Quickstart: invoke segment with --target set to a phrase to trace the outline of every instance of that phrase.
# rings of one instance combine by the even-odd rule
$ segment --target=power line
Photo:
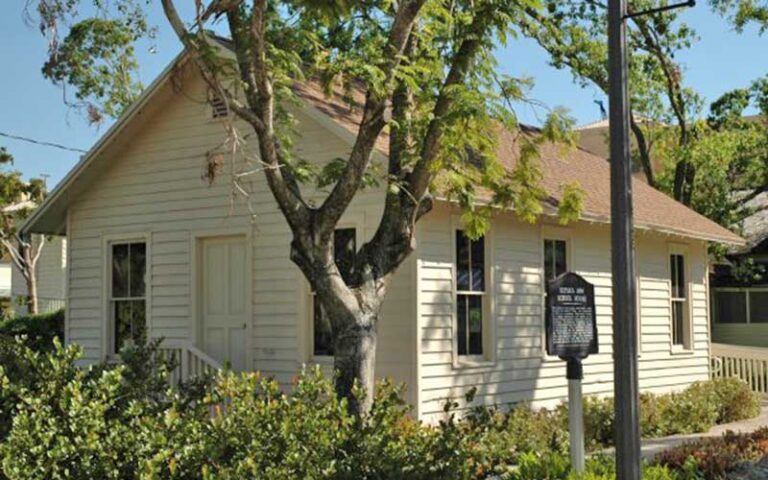
[[[0,131],[0,137],[4,137],[12,139],[26,142],[38,145],[56,148],[63,150],[81,153],[87,153],[87,151],[82,149],[71,147],[66,146],[56,143],[44,141],[36,140],[31,138],[15,135],[10,134]]]

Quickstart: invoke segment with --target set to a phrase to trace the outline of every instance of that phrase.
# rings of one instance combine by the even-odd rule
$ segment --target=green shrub
[[[0,340],[4,336],[6,341],[10,338],[18,336],[22,336],[26,337],[25,343],[34,350],[49,351],[53,348],[53,339],[56,338],[63,341],[64,333],[64,318],[65,314],[63,309],[57,311],[43,314],[20,316],[4,320],[0,320]]]
[[[514,451],[522,453],[529,452],[541,452],[546,451],[567,452],[569,448],[569,443],[567,425],[567,418],[560,410],[534,409],[526,404],[521,404],[512,408],[508,415],[506,429],[509,433]]]
[[[695,395],[710,396],[712,403],[716,406],[717,420],[718,424],[733,422],[755,417],[759,414],[761,404],[759,395],[751,391],[750,386],[738,378],[718,378],[707,382],[698,382],[690,387]]]
[[[760,396],[749,389],[748,385],[737,379],[716,379],[708,381],[696,382],[682,391],[665,394],[644,393],[640,395],[640,419],[641,435],[645,438],[703,432],[718,424],[728,423],[757,416],[760,411]],[[614,427],[615,423],[613,399],[609,397],[584,397],[584,410],[585,436],[589,448],[600,448],[613,445]],[[563,403],[558,408],[564,418],[567,418],[567,404]]]
[[[400,388],[387,381],[379,383],[371,412],[360,419],[348,413],[346,401],[336,397],[332,382],[315,369],[299,375],[289,393],[284,392],[276,381],[253,373],[226,373],[169,391],[165,385],[172,364],[157,360],[158,341],[122,351],[124,364],[76,368],[80,352],[76,347],[63,348],[55,338],[51,352],[37,352],[20,339],[6,343],[11,362],[0,367],[0,464],[7,479],[90,478],[121,479],[234,479],[245,478],[350,480],[354,479],[477,480],[493,476],[507,480],[605,480],[615,478],[613,461],[600,456],[589,460],[586,474],[576,477],[569,464],[565,406],[551,412],[520,404],[508,412],[486,407],[472,408],[459,417],[454,404],[447,404],[445,420],[429,427],[411,418]],[[685,421],[698,428],[719,418],[733,418],[733,406],[726,408],[716,403],[743,399],[742,387],[732,383],[706,383],[679,393],[658,396],[642,395],[644,434],[686,428]],[[697,450],[677,453],[644,470],[644,478],[656,480],[693,480],[702,471],[717,471],[721,462],[693,463]],[[588,435],[602,443],[613,441],[613,401],[588,397],[584,403]],[[752,438],[750,454],[755,456],[764,443]],[[698,414],[706,418],[698,425],[692,418]]]

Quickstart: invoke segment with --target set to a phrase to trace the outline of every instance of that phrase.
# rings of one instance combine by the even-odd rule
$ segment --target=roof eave
[[[649,225],[635,222],[634,228],[638,230],[682,237],[694,239],[709,242],[738,246],[746,245],[746,241],[742,238],[728,231],[726,235],[710,235],[699,232],[689,231],[681,229],[666,228],[654,225]],[[609,225],[611,224],[610,218],[600,215],[591,214],[588,212],[583,212],[580,216],[579,221]],[[436,197],[436,201],[455,205],[458,203],[442,196]],[[542,215],[548,217],[557,217],[556,211],[545,211]],[[478,202],[482,204],[488,202]]]

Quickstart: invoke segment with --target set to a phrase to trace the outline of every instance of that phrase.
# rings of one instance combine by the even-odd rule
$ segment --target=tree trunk
[[[30,242],[29,244],[21,245],[20,248],[23,260],[25,271],[21,272],[27,287],[27,297],[26,301],[28,313],[31,314],[39,314],[38,301],[37,282],[35,269],[33,264],[32,251],[32,243]]]
[[[374,315],[360,314],[360,318],[356,318],[343,327],[335,336],[334,349],[334,358],[335,388],[338,395],[348,400],[349,409],[353,414],[358,415],[370,411],[375,393],[375,368],[377,337],[376,325],[377,319]],[[359,398],[355,395],[356,386],[364,392],[365,398]]]
[[[655,178],[653,170],[653,166],[650,154],[650,148],[642,128],[637,123],[632,114],[630,123],[631,129],[635,137],[642,167],[647,181],[650,186],[655,187]]]
[[[37,283],[36,276],[32,274],[32,276],[26,279],[27,287],[28,291],[27,306],[29,313],[35,315],[39,313],[38,298],[37,287]]]

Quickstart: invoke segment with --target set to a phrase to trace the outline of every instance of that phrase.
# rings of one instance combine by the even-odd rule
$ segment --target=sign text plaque
[[[594,291],[594,286],[578,274],[572,272],[568,272],[561,275],[549,283],[546,305],[546,326],[547,354],[554,356],[558,356],[564,359],[584,359],[590,354],[598,353],[598,343]]]

